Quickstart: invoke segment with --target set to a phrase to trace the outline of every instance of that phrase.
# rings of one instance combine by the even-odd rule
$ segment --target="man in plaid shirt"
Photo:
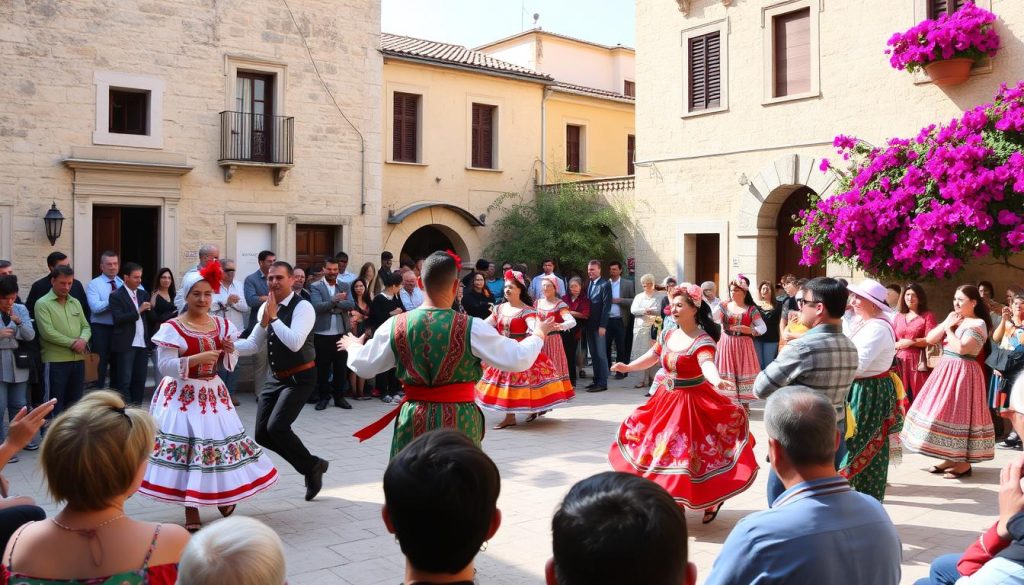
[[[846,453],[845,434],[845,404],[858,364],[858,352],[852,341],[843,334],[841,322],[847,305],[848,292],[845,285],[835,279],[818,277],[809,281],[797,294],[800,322],[810,329],[803,336],[788,343],[773,361],[756,378],[753,390],[756,396],[763,399],[784,386],[803,386],[822,394],[831,402],[836,411],[837,427],[840,439],[835,459],[836,467]],[[768,500],[770,506],[786,488],[772,470],[768,479]]]

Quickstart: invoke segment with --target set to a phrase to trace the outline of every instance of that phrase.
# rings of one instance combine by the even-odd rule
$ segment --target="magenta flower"
[[[1000,38],[994,28],[996,17],[993,13],[978,7],[972,2],[968,2],[953,14],[943,15],[934,20],[925,20],[903,33],[896,33],[888,40],[886,54],[890,54],[890,65],[899,70],[915,71],[934,61],[962,58],[977,60],[985,56],[993,57],[1000,49]]]

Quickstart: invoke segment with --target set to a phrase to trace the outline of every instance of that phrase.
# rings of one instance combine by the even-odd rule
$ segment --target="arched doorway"
[[[401,249],[400,258],[413,260],[426,257],[437,250],[457,250],[450,237],[445,234],[440,226],[428,225],[419,228],[410,235]]]
[[[797,224],[796,219],[799,212],[809,207],[809,195],[815,194],[811,188],[806,186],[800,186],[790,194],[782,204],[778,212],[776,223],[778,234],[776,248],[776,278],[786,274],[792,274],[799,278],[812,278],[826,275],[826,268],[823,263],[813,266],[805,266],[800,264],[802,253],[801,247],[793,238],[792,231]]]

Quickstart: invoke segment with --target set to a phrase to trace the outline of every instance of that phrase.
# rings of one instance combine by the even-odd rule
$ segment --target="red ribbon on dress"
[[[397,418],[404,403],[411,400],[428,402],[447,403],[474,402],[476,382],[465,382],[434,386],[420,386],[404,385],[405,397],[392,410],[376,421],[352,434],[361,442],[368,439],[381,431]]]

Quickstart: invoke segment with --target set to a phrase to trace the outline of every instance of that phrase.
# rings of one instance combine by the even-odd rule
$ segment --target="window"
[[[928,19],[935,19],[945,14],[950,14],[957,11],[965,4],[966,0],[928,0]]]
[[[418,142],[419,114],[421,95],[394,91],[393,98],[393,145],[392,160],[399,162],[409,162],[414,163],[419,162]]]
[[[635,175],[635,170],[634,162],[635,158],[635,135],[627,135],[627,175]]]
[[[497,107],[493,105],[473,103],[471,117],[472,130],[471,137],[472,150],[471,157],[471,166],[477,168],[494,169],[495,116]]]
[[[688,84],[689,90],[688,111],[693,112],[719,108],[722,104],[721,99],[721,70],[720,33],[717,31],[688,39],[688,61],[689,65]]]
[[[275,115],[274,96],[274,87],[275,75],[245,71],[238,71],[236,75],[235,106],[230,115],[229,139],[233,142],[231,151],[234,159],[261,162],[279,162],[289,159],[277,148],[284,133],[284,127],[278,127],[281,120]]]
[[[773,64],[774,76],[772,97],[781,97],[807,93],[811,91],[811,66],[810,7],[773,16]]]
[[[108,129],[109,133],[143,135],[148,135],[147,125],[148,121],[149,99],[150,92],[129,89],[109,88],[109,118]]]
[[[92,138],[93,144],[159,149],[163,147],[162,130],[162,98],[165,87],[164,81],[154,77],[113,72],[95,72],[94,79],[96,91],[95,127]]]
[[[566,125],[566,171],[571,172],[578,173],[582,172],[581,158],[582,127],[577,125]]]
[[[623,94],[628,97],[636,97],[635,90],[635,81],[624,80],[624,85]]]

